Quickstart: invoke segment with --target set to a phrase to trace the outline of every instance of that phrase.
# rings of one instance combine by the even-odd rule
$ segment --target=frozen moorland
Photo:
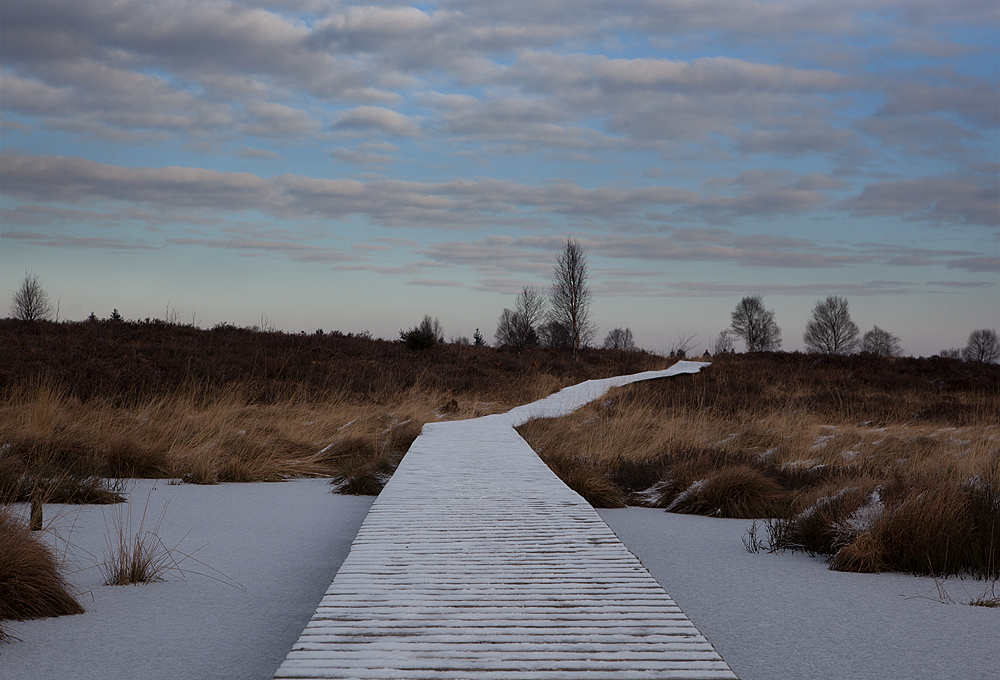
[[[969,579],[936,579],[895,573],[863,574],[830,571],[824,561],[801,553],[749,554],[741,542],[750,521],[677,514],[649,508],[598,510],[601,516],[678,604],[742,680],[828,680],[835,677],[856,680],[993,680],[1000,677],[996,651],[1000,633],[1000,609],[963,605],[996,584]],[[955,602],[942,600],[942,593]]]
[[[156,533],[180,563],[162,582],[142,586],[102,587],[101,563],[118,509],[106,506],[46,506],[47,529],[45,537],[65,559],[70,582],[79,590],[86,614],[7,625],[20,641],[0,646],[0,677],[22,679],[271,678],[309,619],[345,557],[372,500],[331,494],[324,479],[269,484],[175,485],[144,480],[129,483],[133,531],[145,511],[145,529],[159,525]],[[823,561],[799,554],[748,554],[740,541],[748,522],[669,514],[658,509],[601,510],[604,519],[681,607],[743,680],[798,678],[997,678],[994,649],[1000,636],[1000,611],[941,601],[939,585],[960,602],[982,593],[989,583],[888,574],[851,574],[828,571]],[[611,385],[593,381],[511,413],[511,421],[569,410],[602,393]]]

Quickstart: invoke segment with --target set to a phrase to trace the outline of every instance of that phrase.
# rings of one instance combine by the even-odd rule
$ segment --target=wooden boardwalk
[[[347,557],[308,625],[276,673],[275,678],[496,679],[737,678],[679,608],[587,503],[562,483],[512,428],[533,416],[566,413],[621,383],[700,369],[701,363],[683,362],[666,372],[586,383],[503,415],[426,425],[370,511]]]

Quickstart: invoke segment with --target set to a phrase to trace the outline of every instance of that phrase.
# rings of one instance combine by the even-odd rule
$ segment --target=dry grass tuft
[[[159,536],[159,531],[163,516],[162,512],[153,529],[146,529],[145,524],[148,499],[138,526],[133,529],[130,505],[119,506],[114,509],[110,528],[106,529],[106,548],[104,559],[99,565],[104,581],[104,585],[115,586],[145,584],[164,580],[164,574],[177,566],[172,550],[165,546]]]
[[[348,436],[332,445],[327,455],[338,472],[331,482],[336,492],[353,495],[378,495],[415,439],[419,436],[423,424],[411,418],[403,422],[391,422],[388,427],[364,436],[357,434]]]
[[[666,507],[668,511],[682,513],[744,519],[769,517],[774,515],[786,497],[779,484],[762,473],[746,465],[723,467],[707,478],[695,481],[686,489],[674,497]]]
[[[979,595],[971,597],[968,604],[972,606],[979,606],[987,608],[996,608],[1000,607],[1000,594],[996,593],[995,585]]]
[[[991,578],[1000,577],[1000,567],[997,563],[1000,547],[997,537],[997,520],[1000,515],[1000,495],[991,487],[965,488],[949,480],[921,478],[896,478],[880,489],[876,501],[860,508],[836,525],[841,532],[834,545],[843,546],[831,557],[831,568],[843,571],[878,572],[889,569],[911,573],[941,575],[964,573]],[[986,509],[976,512],[976,505]]]
[[[0,506],[0,620],[23,620],[82,613],[83,608],[70,593],[69,586],[59,573],[54,555],[49,547],[40,541],[8,507]]]
[[[592,506],[596,508],[618,508],[627,507],[621,490],[607,479],[606,475],[592,466],[568,464],[564,463],[550,463],[549,466],[566,485],[581,496]]]

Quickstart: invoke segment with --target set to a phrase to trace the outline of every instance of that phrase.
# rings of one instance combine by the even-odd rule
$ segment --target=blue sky
[[[782,329],[785,349],[802,349],[801,334],[814,304],[829,295],[846,295],[862,332],[877,324],[899,336],[906,351],[919,356],[962,345],[971,329],[1000,327],[1000,6],[991,1],[748,2],[739,0],[381,3],[275,0],[271,2],[1,1],[0,6],[0,193],[0,299],[5,305],[27,269],[39,276],[66,320],[118,310],[129,319],[166,316],[169,307],[185,322],[259,324],[263,318],[280,329],[363,331],[389,339],[427,313],[440,318],[447,336],[493,335],[497,318],[523,284],[547,288],[556,257],[567,237],[579,240],[587,251],[599,342],[611,328],[630,326],[640,346],[665,352],[680,337],[695,335],[702,348],[724,327],[741,296],[761,293]]]

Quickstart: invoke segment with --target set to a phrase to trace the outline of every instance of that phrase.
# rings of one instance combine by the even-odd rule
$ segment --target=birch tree
[[[550,298],[551,309],[550,319],[565,328],[568,333],[571,347],[575,358],[582,347],[586,347],[593,339],[596,329],[590,318],[590,309],[591,295],[588,285],[588,272],[585,252],[578,242],[572,239],[567,239],[564,249],[558,258],[554,273]]]

